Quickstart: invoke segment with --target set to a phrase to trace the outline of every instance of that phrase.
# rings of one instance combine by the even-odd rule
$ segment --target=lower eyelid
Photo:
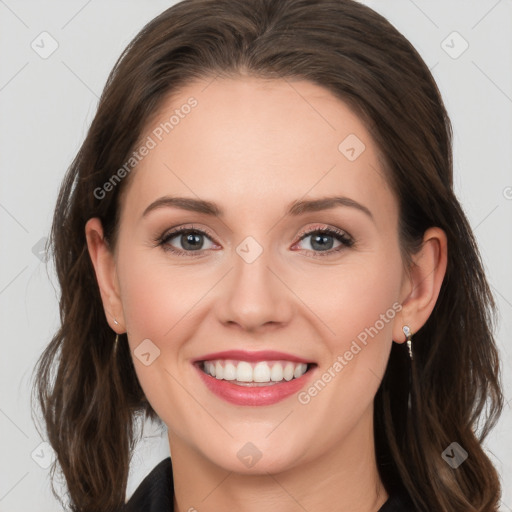
[[[351,244],[337,240],[339,241],[339,245],[330,249],[323,251],[317,251],[310,249],[299,249],[316,257],[329,256],[335,255],[340,252],[350,248]],[[296,243],[293,247],[296,247]]]

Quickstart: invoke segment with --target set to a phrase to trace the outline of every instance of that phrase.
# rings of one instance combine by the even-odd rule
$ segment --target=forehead
[[[166,194],[197,196],[236,207],[274,204],[281,206],[304,196],[315,197],[339,193],[361,202],[371,202],[374,207],[389,211],[396,206],[385,180],[377,148],[361,120],[346,104],[324,88],[304,80],[241,78],[215,78],[191,83],[167,99],[148,125],[142,138],[151,148],[137,165],[130,188],[137,191],[136,196],[128,190],[127,199],[137,200],[134,209],[141,210],[157,197]]]

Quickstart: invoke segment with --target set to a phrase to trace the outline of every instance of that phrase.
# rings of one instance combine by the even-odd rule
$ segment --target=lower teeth
[[[240,386],[258,387],[279,384],[287,381],[281,381],[277,382],[273,381],[263,382],[242,382],[235,380],[231,380],[233,381],[227,381]]]
[[[295,380],[294,376],[290,381],[288,381],[285,379],[282,380],[277,382],[276,381],[258,382],[244,382],[236,380],[216,379],[218,380],[222,380],[241,386],[251,387],[255,387],[268,386],[282,383],[284,382],[291,382],[291,380]],[[203,369],[202,370],[202,371],[212,378],[216,378],[211,375]]]

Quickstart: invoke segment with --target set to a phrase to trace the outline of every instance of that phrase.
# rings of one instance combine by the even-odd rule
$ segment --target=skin
[[[137,166],[124,190],[117,246],[110,252],[99,219],[90,219],[86,227],[87,242],[110,327],[118,333],[127,332],[132,353],[147,338],[161,351],[149,367],[133,356],[136,372],[147,398],[167,426],[174,470],[175,510],[221,511],[226,510],[295,512],[305,510],[376,512],[388,498],[376,467],[373,433],[373,401],[386,367],[392,343],[404,343],[403,325],[408,324],[414,334],[423,326],[434,308],[446,269],[447,246],[444,231],[434,227],[425,232],[422,250],[413,257],[414,265],[408,273],[401,259],[398,236],[398,203],[385,180],[377,148],[363,124],[348,106],[322,87],[305,81],[266,80],[243,77],[193,82],[167,100],[147,130],[147,135],[193,95],[199,103]],[[231,349],[283,351],[317,363],[312,383],[330,368],[364,329],[371,326],[396,303],[403,307],[308,404],[301,404],[295,395],[273,405],[256,407],[232,405],[212,394],[202,382],[190,361],[208,353]],[[183,224],[208,231],[200,257],[172,254],[154,241],[166,231]],[[225,214],[217,217],[167,206],[142,215],[147,206],[165,194],[215,201]],[[373,218],[356,208],[344,206],[287,217],[287,207],[295,201],[335,195],[347,197],[369,208]],[[336,227],[353,237],[353,246],[343,246],[335,238],[331,247],[343,249],[324,257],[311,236],[301,239],[300,233],[319,228]],[[246,263],[235,250],[248,235],[254,238],[264,251],[253,263]],[[356,134],[366,149],[352,162],[337,147],[349,134]],[[253,467],[246,467],[236,454],[249,441],[263,456]],[[167,244],[184,251],[179,235]]]

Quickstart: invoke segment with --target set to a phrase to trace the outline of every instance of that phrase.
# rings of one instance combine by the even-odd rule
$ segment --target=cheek
[[[168,338],[177,324],[193,313],[193,307],[208,289],[208,282],[212,280],[211,276],[203,278],[198,273],[192,274],[188,269],[171,266],[166,262],[164,257],[155,258],[156,251],[161,249],[153,249],[141,251],[131,251],[127,249],[118,263],[118,272],[121,290],[121,295],[127,331],[134,342],[147,338],[154,339],[156,343]]]
[[[382,339],[390,339],[393,322],[400,305],[398,304],[402,273],[401,261],[397,253],[385,258],[373,254],[358,257],[338,267],[330,267],[306,274],[302,274],[297,280],[295,289],[297,293],[318,317],[325,328],[326,338],[331,340],[330,349],[338,352],[357,337],[364,338],[364,334],[370,328],[373,334],[372,339],[377,336],[372,328],[376,326]]]

